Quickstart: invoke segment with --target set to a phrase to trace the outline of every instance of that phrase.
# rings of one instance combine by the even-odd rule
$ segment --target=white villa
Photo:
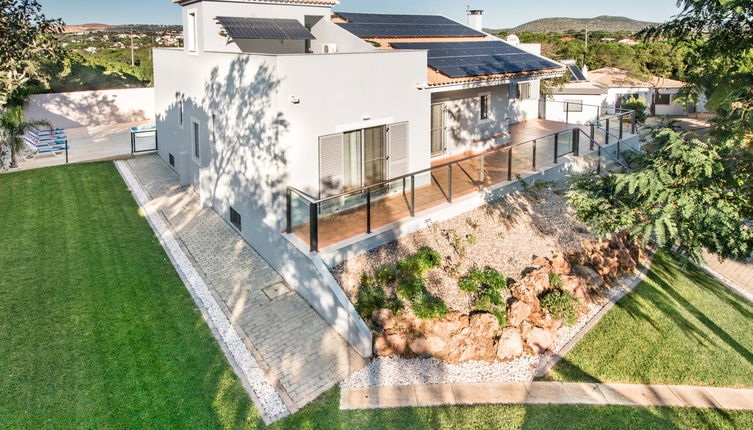
[[[371,334],[327,268],[343,259],[426,226],[427,219],[446,219],[482,205],[486,198],[478,191],[510,184],[517,175],[561,171],[562,160],[576,162],[580,156],[622,138],[622,124],[619,137],[598,139],[577,126],[549,120],[539,110],[539,80],[563,75],[565,66],[539,55],[538,47],[509,43],[482,32],[482,11],[468,11],[469,26],[435,15],[393,15],[332,12],[339,0],[174,0],[182,6],[185,47],[154,50],[156,113],[160,157],[176,171],[182,183],[195,189],[205,204],[224,217],[295,289],[363,355],[371,355]]]

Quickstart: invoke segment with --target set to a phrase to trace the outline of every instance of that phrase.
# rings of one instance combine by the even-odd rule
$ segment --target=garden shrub
[[[548,311],[551,316],[563,322],[564,324],[569,326],[574,324],[577,320],[576,306],[579,301],[570,292],[561,290],[553,290],[543,294],[540,298],[541,307],[547,311]]]
[[[628,110],[634,110],[636,113],[636,122],[639,124],[644,124],[647,118],[647,111],[648,107],[646,101],[642,98],[634,98],[636,97],[624,101],[621,105],[621,109]]]
[[[459,280],[458,287],[463,291],[474,294],[478,294],[480,291],[485,278],[484,272],[479,269],[474,267],[464,277]]]
[[[380,267],[375,271],[374,276],[378,284],[384,286],[388,285],[394,282],[398,279],[398,273],[397,269],[393,266],[389,265],[385,265]]]
[[[474,306],[475,310],[491,313],[499,320],[500,327],[504,327],[507,322],[506,304],[502,296],[501,292],[507,288],[507,278],[495,269],[488,268],[483,271],[477,268],[472,268],[464,277],[459,280],[458,285],[460,290],[476,295]]]
[[[501,306],[493,302],[486,295],[477,299],[474,305],[474,309],[478,311],[490,313],[496,317],[498,321],[500,327],[503,328],[507,325],[507,313],[506,306]]]
[[[398,269],[400,276],[407,277],[421,277],[429,270],[440,267],[442,259],[441,255],[436,251],[428,247],[422,247],[416,254],[398,263]]]
[[[412,276],[411,276],[400,279],[397,288],[397,292],[398,296],[407,301],[412,301],[417,294],[426,289],[424,279]]]
[[[366,276],[362,276],[362,281],[356,296],[356,304],[355,308],[359,315],[366,319],[370,318],[374,311],[381,309],[390,309],[395,313],[404,307],[396,297],[388,297],[382,288],[378,285],[370,281],[373,280]]]
[[[422,289],[415,295],[411,301],[411,304],[413,312],[419,319],[432,319],[444,317],[446,315],[450,312],[444,301],[428,292],[427,290]]]
[[[549,284],[554,287],[560,289],[563,287],[564,283],[560,275],[558,274],[550,274],[549,277]]]

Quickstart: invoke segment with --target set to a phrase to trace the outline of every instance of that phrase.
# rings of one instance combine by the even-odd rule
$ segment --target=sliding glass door
[[[431,155],[436,156],[444,154],[445,150],[445,111],[444,104],[433,104],[431,107]]]
[[[344,174],[344,190],[347,191],[372,185],[386,180],[387,162],[386,140],[385,136],[386,130],[384,126],[370,128],[344,133],[343,150]]]

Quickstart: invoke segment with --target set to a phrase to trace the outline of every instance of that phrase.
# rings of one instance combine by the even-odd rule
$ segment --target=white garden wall
[[[73,92],[32,95],[25,111],[26,118],[30,120],[48,120],[53,127],[69,128],[90,127],[138,121],[154,120],[154,88],[123,89]]]

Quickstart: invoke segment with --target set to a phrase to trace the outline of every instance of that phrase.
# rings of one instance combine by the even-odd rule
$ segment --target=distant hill
[[[178,31],[182,30],[182,25],[169,25],[147,24],[117,25],[118,26],[102,24],[83,24],[81,25],[66,25],[64,31],[66,33],[81,33],[104,32],[110,31],[115,32],[123,31],[132,29],[135,31]]]
[[[535,20],[511,29],[505,30],[514,33],[532,32],[537,33],[546,33],[550,32],[563,33],[569,30],[582,30],[587,28],[591,31],[601,30],[612,32],[619,32],[623,31],[632,32],[637,32],[656,23],[640,21],[624,17],[606,16],[600,16],[595,18],[547,18]]]

